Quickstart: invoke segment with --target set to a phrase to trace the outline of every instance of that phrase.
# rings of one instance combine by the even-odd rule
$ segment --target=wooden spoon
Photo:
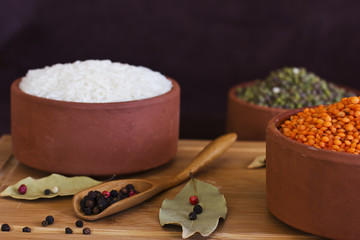
[[[169,177],[155,180],[137,179],[130,179],[116,180],[103,183],[75,194],[72,201],[74,210],[77,216],[85,220],[93,221],[119,212],[125,210],[142,202],[165,190],[175,186],[183,182],[189,178],[189,174],[190,172],[194,173],[222,154],[236,141],[237,137],[236,133],[230,133],[225,135],[224,135],[217,138],[206,146],[193,160],[184,170],[174,177]],[[86,215],[81,211],[80,202],[89,191],[93,190],[93,191],[97,190],[101,192],[105,190],[109,191],[113,189],[118,189],[127,185],[128,184],[134,184],[135,189],[140,193],[114,203],[98,214]]]

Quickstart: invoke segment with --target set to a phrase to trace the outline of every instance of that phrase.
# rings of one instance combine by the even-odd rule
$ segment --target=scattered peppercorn
[[[84,228],[83,230],[83,234],[86,235],[87,235],[91,234],[91,230],[88,228]]]
[[[47,224],[50,225],[54,223],[54,217],[50,215],[48,216],[47,216],[45,220],[49,223]]]
[[[21,230],[24,232],[31,232],[31,228],[27,227],[25,227]]]
[[[193,209],[193,211],[197,214],[201,214],[203,210],[201,205],[196,204]]]
[[[10,231],[10,226],[7,224],[2,224],[1,229],[1,231]]]
[[[44,194],[47,195],[49,195],[51,193],[50,189],[46,189],[45,191],[44,189]]]
[[[27,188],[25,184],[21,184],[18,189],[18,192],[21,194],[25,194],[27,192]]]
[[[45,227],[49,225],[48,221],[44,220],[43,222],[42,220],[42,226]]]
[[[302,111],[290,117],[290,119],[283,122],[279,130],[286,136],[299,142],[315,147],[334,151],[351,153],[356,154],[360,154],[360,97],[350,97],[348,98],[344,98],[339,102],[326,106],[322,105],[312,108],[306,108]]]
[[[192,220],[196,220],[197,218],[197,214],[195,212],[191,212],[189,215],[189,219]]]
[[[51,189],[52,193],[56,194],[56,192],[57,194],[59,190],[58,187],[54,186],[56,187],[54,187]]]
[[[82,226],[83,228],[83,222],[81,220],[77,220],[75,224],[76,226],[81,228]]]
[[[264,80],[256,80],[253,85],[244,87],[238,88],[236,93],[239,98],[245,101],[262,106],[278,108],[292,109],[304,107],[315,106],[322,104],[331,104],[340,100],[345,97],[355,96],[355,94],[322,79],[313,73],[309,72],[304,68],[289,67],[285,67],[271,72]]]
[[[196,205],[198,202],[198,197],[195,195],[191,196],[190,196],[189,200],[191,204]]]
[[[73,231],[70,227],[66,227],[65,230],[65,234],[72,234],[73,232]]]

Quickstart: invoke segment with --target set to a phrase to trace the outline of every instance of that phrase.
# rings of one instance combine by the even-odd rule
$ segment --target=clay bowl
[[[257,141],[265,141],[266,137],[266,127],[270,119],[276,115],[282,113],[287,109],[265,107],[254,104],[252,104],[240,99],[236,95],[236,89],[239,87],[244,87],[254,85],[254,81],[238,84],[230,88],[228,92],[227,114],[226,119],[226,132],[235,132],[238,136],[238,140]]]
[[[341,153],[312,147],[295,141],[283,135],[278,129],[281,123],[302,109],[286,111],[271,119],[267,127],[266,148],[266,186],[268,207],[272,214],[289,225],[306,232],[332,239],[360,239],[360,229],[358,225],[360,221],[360,209],[359,205],[360,197],[360,156],[348,153]]]
[[[126,174],[138,172],[157,167],[168,162],[176,155],[179,131],[180,88],[177,82],[171,79],[173,86],[171,90],[163,95],[141,100],[111,103],[80,103],[52,100],[29,95],[20,90],[19,83],[21,79],[17,79],[11,85],[11,122],[12,144],[14,156],[21,162],[29,166],[40,170],[71,175],[90,175],[103,176],[115,174]]]
[[[226,120],[226,133],[235,132],[238,136],[238,140],[257,141],[266,141],[266,129],[269,122],[272,118],[278,114],[283,113],[290,109],[276,108],[266,107],[252,104],[240,99],[236,95],[236,89],[239,87],[244,87],[253,85],[255,81],[251,81],[235,85],[236,86],[231,87],[228,93],[227,113]],[[336,85],[354,93],[360,97],[360,90],[350,88],[345,86]]]

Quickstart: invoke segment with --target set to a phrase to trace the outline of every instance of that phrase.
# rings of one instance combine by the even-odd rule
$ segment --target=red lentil
[[[346,152],[360,155],[360,97],[350,97],[348,98],[344,98],[339,102],[326,106],[322,105],[312,108],[306,108],[302,111],[292,116],[281,125],[280,130],[284,135],[297,141],[319,148],[342,152]]]

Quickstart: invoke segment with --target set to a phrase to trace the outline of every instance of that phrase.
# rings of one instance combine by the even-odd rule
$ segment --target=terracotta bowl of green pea
[[[285,112],[290,109],[283,108],[263,106],[251,103],[241,99],[237,95],[237,90],[240,86],[242,88],[254,85],[255,81],[249,81],[232,86],[228,92],[228,97],[226,119],[226,132],[235,132],[238,136],[238,140],[255,141],[266,141],[266,129],[269,122],[273,117],[277,115]],[[349,92],[355,93],[358,97],[360,95],[360,91],[358,90],[347,87],[336,85],[342,88]]]
[[[286,111],[286,109],[276,108],[272,108],[258,105],[247,102],[241,99],[237,96],[236,92],[239,87],[244,87],[251,86],[255,83],[251,81],[243,83],[232,86],[228,92],[227,114],[226,119],[226,132],[235,132],[238,136],[238,140],[257,141],[265,141],[266,137],[266,127],[270,119],[278,114]]]
[[[296,141],[283,135],[279,130],[280,125],[291,116],[303,109],[285,111],[271,119],[267,127],[266,144],[266,191],[268,208],[273,215],[285,223],[295,228],[315,235],[332,239],[360,239],[360,209],[359,205],[360,197],[360,156],[355,154],[338,152],[313,147]]]

